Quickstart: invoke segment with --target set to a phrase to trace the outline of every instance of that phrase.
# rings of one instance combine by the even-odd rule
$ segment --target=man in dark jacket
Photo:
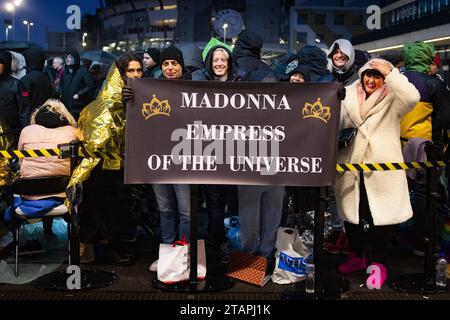
[[[162,74],[161,67],[160,69],[159,62],[160,52],[158,49],[154,48],[149,48],[144,51],[143,58],[143,63],[145,71],[144,72],[144,78],[157,78],[161,76]]]
[[[78,52],[72,51],[65,54],[66,65],[62,76],[60,90],[61,99],[73,116],[78,119],[81,110],[93,100],[93,95],[95,88],[94,80],[87,69],[80,67],[80,57]]]
[[[20,130],[29,123],[30,106],[29,95],[21,81],[11,77],[11,62],[12,58],[10,53],[7,51],[0,51],[0,118],[4,119],[11,130],[18,134],[19,134]]]
[[[263,45],[263,39],[258,34],[251,32],[243,31],[239,34],[233,53],[233,60],[235,67],[243,71],[245,74],[242,81],[262,81],[267,82],[279,80],[271,68],[260,60],[261,53],[261,49]]]
[[[31,48],[24,51],[23,54],[25,58],[27,67],[27,73],[22,79],[25,89],[29,92],[30,96],[31,109],[30,112],[31,113],[38,107],[42,105],[50,98],[51,98],[53,93],[52,90],[51,82],[47,74],[43,72],[43,68],[45,63],[45,56],[42,51],[36,48]]]

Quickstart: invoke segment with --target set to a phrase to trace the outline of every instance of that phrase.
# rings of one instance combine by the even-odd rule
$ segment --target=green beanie
[[[204,62],[208,54],[211,49],[212,48],[216,46],[220,46],[224,47],[230,51],[231,53],[233,49],[230,45],[229,45],[215,38],[211,38],[202,52],[202,58]]]
[[[406,70],[422,72],[423,73],[428,73],[430,65],[433,61],[435,53],[432,45],[419,41],[413,43],[409,43],[404,46],[403,53],[404,63]]]

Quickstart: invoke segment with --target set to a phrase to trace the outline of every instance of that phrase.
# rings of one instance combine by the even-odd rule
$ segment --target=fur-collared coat
[[[359,80],[346,88],[346,97],[341,106],[341,128],[355,127],[359,129],[354,141],[347,148],[339,150],[338,163],[370,163],[403,162],[400,138],[400,121],[405,114],[411,110],[420,99],[420,94],[407,78],[394,68],[386,77],[385,83],[388,90],[383,99],[372,101],[373,105],[362,120],[361,118],[358,94]],[[364,180],[370,209],[375,226],[389,225],[401,223],[412,217],[412,210],[410,202],[406,176],[405,171],[384,171],[364,172]],[[342,219],[353,224],[359,224],[360,177],[358,172],[346,172],[337,176],[334,188],[339,212]],[[377,92],[368,98],[377,99]]]

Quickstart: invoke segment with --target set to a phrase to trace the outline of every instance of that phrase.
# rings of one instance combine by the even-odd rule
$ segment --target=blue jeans
[[[241,245],[242,251],[261,256],[270,259],[274,259],[274,255],[277,232],[280,225],[282,213],[285,188],[276,186],[238,186],[239,200],[239,212],[241,231],[240,235],[241,239]]]
[[[190,232],[190,185],[174,184],[168,184],[166,185],[153,185],[154,192],[160,213],[160,220],[162,243],[167,244],[171,244],[185,236],[189,242]],[[179,231],[177,233],[178,219],[179,217]]]

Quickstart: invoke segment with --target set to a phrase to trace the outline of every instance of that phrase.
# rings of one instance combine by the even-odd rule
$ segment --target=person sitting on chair
[[[22,150],[51,149],[57,148],[58,144],[69,143],[74,140],[78,140],[76,128],[77,124],[75,120],[63,103],[55,99],[48,99],[43,105],[37,108],[31,116],[30,125],[25,127],[21,132],[17,149]],[[20,159],[20,165],[19,178],[25,178],[43,177],[54,176],[70,176],[70,159],[59,159],[55,156],[53,157],[48,157],[28,158]],[[40,200],[46,198],[58,198],[65,199],[66,193],[58,193],[58,194],[22,196],[24,200]],[[52,230],[52,217],[43,218],[44,235],[54,237]]]

